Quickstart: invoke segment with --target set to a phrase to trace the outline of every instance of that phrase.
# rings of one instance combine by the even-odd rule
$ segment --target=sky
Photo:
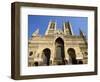
[[[35,31],[38,27],[39,31],[39,34],[43,36],[45,32],[46,31],[50,20],[55,21],[57,25],[57,29],[62,29],[63,27],[63,22],[68,22],[68,20],[71,24],[73,32],[75,35],[79,35],[79,31],[81,28],[82,32],[86,35],[87,38],[88,26],[88,18],[86,17],[79,17],[65,16],[54,16],[40,15],[28,15],[28,38],[32,37],[32,33],[35,32]]]

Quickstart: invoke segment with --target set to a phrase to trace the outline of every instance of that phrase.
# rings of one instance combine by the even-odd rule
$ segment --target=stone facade
[[[84,35],[80,29],[80,35],[77,36],[73,34],[71,24],[72,23],[66,22],[63,23],[63,28],[62,30],[57,29],[56,22],[54,22],[50,21],[48,25],[47,29],[44,36],[39,35],[39,29],[38,29],[32,34],[32,38],[30,40],[29,38],[28,47],[29,51],[28,60],[28,66],[38,66],[55,65],[63,65],[67,64],[65,65],[74,64],[87,64],[88,62],[88,58],[87,45],[87,41]]]

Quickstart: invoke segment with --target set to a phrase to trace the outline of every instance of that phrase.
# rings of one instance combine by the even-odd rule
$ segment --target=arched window
[[[55,27],[55,23],[53,21],[50,26],[50,29],[54,29]]]
[[[33,52],[31,50],[29,53],[29,56],[32,56],[33,54]]]

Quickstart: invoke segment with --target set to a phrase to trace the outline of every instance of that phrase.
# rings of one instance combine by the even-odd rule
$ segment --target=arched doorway
[[[73,48],[69,48],[67,51],[69,55],[69,62],[71,62],[73,64],[77,64],[76,55],[75,50]]]
[[[60,65],[65,64],[64,60],[65,56],[64,51],[64,40],[63,42],[62,38],[58,37],[60,38],[57,38],[55,42],[56,52],[56,58],[55,59],[57,64]]]
[[[38,62],[34,62],[34,65],[37,66],[38,66]]]
[[[45,65],[49,65],[50,63],[50,58],[51,52],[49,48],[47,48],[43,50],[43,64]]]

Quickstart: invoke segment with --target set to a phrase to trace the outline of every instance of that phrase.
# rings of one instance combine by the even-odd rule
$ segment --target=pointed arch
[[[64,42],[62,38],[58,37],[55,41],[56,54],[56,58],[55,59],[57,64],[62,65],[60,64],[64,64],[64,60],[65,56],[64,51]]]
[[[69,62],[71,62],[73,64],[77,64],[76,55],[75,49],[73,48],[69,48],[67,51],[69,55]]]

